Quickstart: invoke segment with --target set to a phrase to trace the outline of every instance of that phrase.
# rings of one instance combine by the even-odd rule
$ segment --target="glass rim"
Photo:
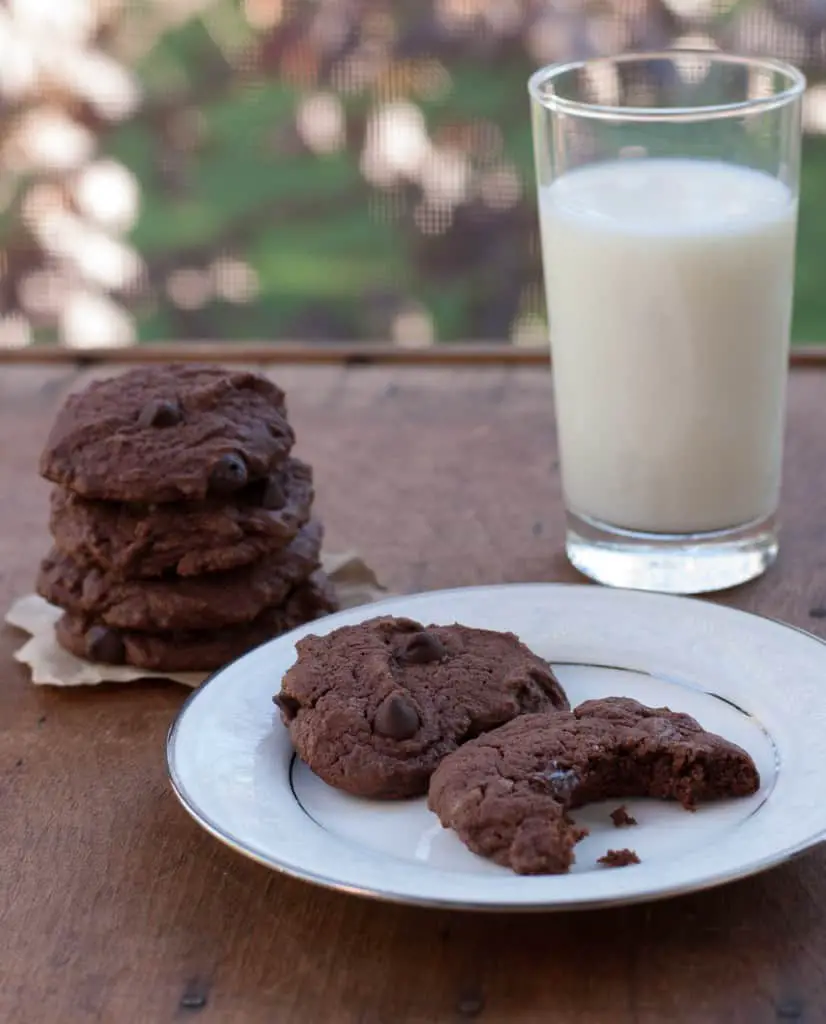
[[[548,111],[586,118],[611,121],[700,121],[726,118],[752,112],[772,110],[788,104],[801,96],[807,85],[805,75],[795,65],[779,59],[733,55],[716,50],[691,48],[673,48],[659,51],[636,51],[613,56],[596,57],[553,63],[537,69],[528,79],[528,90],[533,100]],[[784,88],[772,95],[715,104],[677,107],[639,107],[600,104],[571,99],[543,92],[543,86],[567,73],[601,65],[638,63],[667,60],[673,62],[681,57],[696,58],[718,63],[766,70],[784,76],[787,80]]]

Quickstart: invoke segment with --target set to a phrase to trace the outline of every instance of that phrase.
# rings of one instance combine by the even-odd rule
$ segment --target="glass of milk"
[[[781,62],[681,50],[555,65],[536,72],[529,81],[561,471],[567,518],[567,555],[577,570],[606,585],[681,593],[721,590],[760,575],[778,555],[777,524],[793,280],[800,151],[800,106],[806,82],[798,70]]]

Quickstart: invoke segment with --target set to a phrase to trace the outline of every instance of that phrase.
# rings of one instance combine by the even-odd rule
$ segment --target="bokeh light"
[[[121,307],[101,292],[78,288],[71,291],[61,311],[59,325],[61,339],[66,346],[75,349],[84,349],[108,347],[118,348],[131,346],[136,340],[134,323]]]
[[[74,197],[80,211],[103,227],[116,232],[125,232],[133,226],[138,216],[140,199],[140,189],[134,174],[122,164],[112,160],[101,160],[89,164],[80,171],[74,184]]]
[[[223,257],[214,262],[210,269],[212,288],[217,297],[231,303],[238,304],[244,304],[254,300],[260,290],[259,274],[246,262],[241,258]]]
[[[345,142],[345,120],[343,106],[338,96],[330,92],[311,94],[301,100],[298,107],[296,118],[299,133],[309,148],[316,153],[330,153],[342,148]]]
[[[206,305],[214,295],[214,283],[210,272],[195,268],[180,268],[172,272],[169,276],[166,283],[166,292],[173,303],[178,307],[185,310],[199,309]]]

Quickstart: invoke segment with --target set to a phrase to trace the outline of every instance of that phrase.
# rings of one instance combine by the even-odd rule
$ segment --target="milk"
[[[797,203],[786,186],[762,172],[720,163],[685,159],[633,159],[592,165],[566,174],[539,192],[563,487],[568,509],[611,525],[638,531],[678,533],[720,530],[757,520],[775,512],[779,490]]]

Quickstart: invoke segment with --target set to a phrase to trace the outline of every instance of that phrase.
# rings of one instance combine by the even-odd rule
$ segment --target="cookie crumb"
[[[625,805],[621,805],[611,812],[610,816],[614,826],[618,828],[634,826],[638,824],[637,820],[629,814]]]
[[[619,850],[608,850],[604,856],[598,859],[598,863],[610,868],[621,867],[640,863],[640,859],[635,851],[627,848]]]

